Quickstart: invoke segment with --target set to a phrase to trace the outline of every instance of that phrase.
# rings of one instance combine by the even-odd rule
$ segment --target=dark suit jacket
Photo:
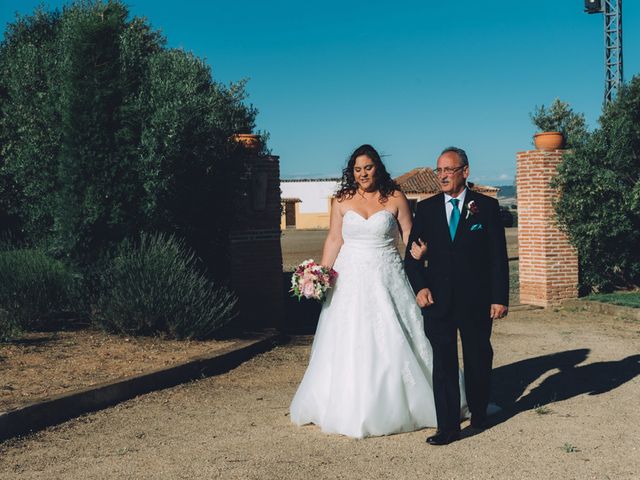
[[[500,220],[498,202],[494,199],[468,189],[454,241],[451,240],[442,193],[418,203],[413,225],[406,251],[405,260],[406,271],[411,284],[416,293],[425,287],[431,289],[435,304],[423,309],[423,313],[436,317],[449,315],[454,300],[466,312],[482,312],[488,316],[490,304],[508,305],[509,289],[509,273],[504,228]],[[427,243],[426,268],[423,260],[417,262],[410,254],[410,246],[418,237]],[[467,207],[473,199],[478,211],[472,214]]]

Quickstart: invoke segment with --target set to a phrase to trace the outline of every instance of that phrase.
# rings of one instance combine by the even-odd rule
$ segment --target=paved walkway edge
[[[63,422],[86,413],[102,409],[146,393],[175,386],[182,383],[226,372],[255,356],[269,350],[285,339],[281,334],[274,332],[255,334],[209,356],[201,356],[180,364],[129,377],[52,397],[48,399],[4,412],[0,412],[0,441],[40,430]]]

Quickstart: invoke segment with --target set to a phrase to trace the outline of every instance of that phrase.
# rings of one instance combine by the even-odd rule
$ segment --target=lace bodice
[[[367,219],[366,219],[353,210],[348,210],[344,215],[343,219],[342,234],[344,242],[344,247],[354,247],[362,249],[376,249],[390,247],[395,248],[395,243],[398,231],[397,221],[394,215],[390,211],[383,209],[373,214]]]

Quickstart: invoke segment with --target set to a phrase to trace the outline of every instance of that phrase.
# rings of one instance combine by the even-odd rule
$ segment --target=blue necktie
[[[456,232],[460,217],[460,212],[458,207],[459,199],[453,198],[449,200],[453,207],[450,217],[449,226],[450,235],[452,240],[454,240]]]

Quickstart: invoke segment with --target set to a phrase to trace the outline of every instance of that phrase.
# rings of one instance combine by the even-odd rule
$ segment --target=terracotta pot
[[[563,134],[559,132],[541,132],[534,135],[534,142],[536,149],[545,151],[561,149],[563,148],[565,141]]]
[[[242,144],[248,150],[254,152],[258,152],[261,148],[261,139],[259,135],[253,134],[234,134],[231,138],[235,141]]]

